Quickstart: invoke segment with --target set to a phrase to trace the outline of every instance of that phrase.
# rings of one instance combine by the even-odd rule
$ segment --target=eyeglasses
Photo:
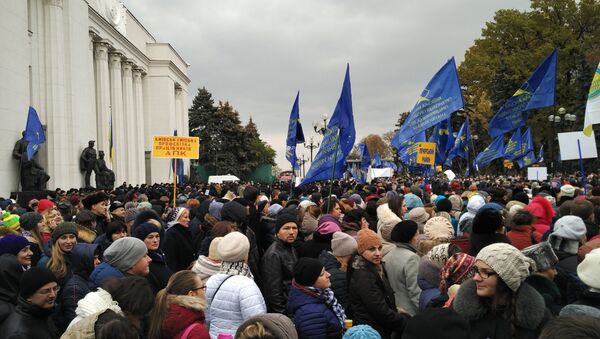
[[[497,275],[497,273],[492,271],[485,271],[481,270],[475,266],[473,266],[472,269],[474,273],[474,274],[478,274],[482,279],[488,279],[490,276]]]
[[[198,287],[191,290],[194,291],[195,291],[200,289],[205,290],[206,288],[205,284],[204,286],[200,287]]]
[[[38,292],[37,293],[41,295],[48,295],[52,293],[53,291],[56,295],[60,290],[60,286],[57,286],[53,288],[49,288],[41,290]]]

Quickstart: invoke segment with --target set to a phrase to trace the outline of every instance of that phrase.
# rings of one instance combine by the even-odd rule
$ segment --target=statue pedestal
[[[33,199],[45,199],[47,196],[47,191],[27,191],[23,192],[11,192],[11,197],[16,197],[17,202],[21,207],[26,208],[29,201]]]

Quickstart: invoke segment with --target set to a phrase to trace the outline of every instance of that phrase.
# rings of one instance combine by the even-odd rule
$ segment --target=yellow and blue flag
[[[173,170],[175,166],[175,175],[177,175],[177,181],[178,185],[184,184],[185,179],[184,172],[184,164],[183,159],[172,159],[171,162],[171,170]],[[178,135],[176,128],[173,135],[176,136]]]
[[[513,161],[522,157],[523,156],[522,149],[522,136],[519,128],[517,128],[509,140],[504,150],[504,158],[508,160]]]
[[[593,133],[592,125],[595,124],[600,123],[600,62],[594,74],[594,76],[590,88],[587,99],[584,122],[584,134],[589,137]]]
[[[446,158],[447,152],[453,147],[454,139],[452,132],[452,127],[449,119],[443,121],[436,125],[428,141],[436,143],[436,152],[435,165],[443,164]]]
[[[512,131],[517,128],[524,126],[528,118],[528,111],[533,109],[546,107],[554,105],[555,101],[556,77],[557,55],[555,48],[550,55],[542,62],[527,80],[504,104],[488,123],[489,134],[494,138],[505,133]]]
[[[35,109],[30,106],[28,112],[28,116],[25,129],[24,138],[28,143],[26,151],[27,153],[27,160],[31,160],[38,150],[40,145],[45,142],[45,136],[41,122],[37,113]]]
[[[376,151],[374,156],[372,160],[372,167],[377,168],[381,167],[382,165],[382,161],[380,156],[378,152]]]
[[[447,166],[451,166],[452,161],[455,157],[459,157],[464,159],[468,159],[468,154],[471,143],[471,136],[468,119],[466,119],[461,126],[457,135],[453,142],[453,146],[448,152],[447,157],[445,163]]]
[[[414,166],[419,167],[416,162],[417,158],[418,150],[418,143],[427,141],[426,140],[425,130],[406,140],[402,141],[397,149],[398,154],[400,161],[409,166]]]
[[[528,128],[526,132],[522,135],[521,151],[522,157],[517,160],[517,165],[518,164],[520,168],[524,168],[537,162],[535,155],[534,145],[533,142],[531,128]]]
[[[299,119],[299,92],[298,92],[291,111],[289,120],[288,129],[287,139],[286,144],[286,159],[291,163],[293,170],[297,170],[299,168],[299,164],[297,162],[296,145],[305,141],[301,123]]]
[[[494,160],[502,157],[504,153],[504,138],[501,134],[500,136],[496,137],[493,141],[485,150],[478,154],[473,163],[477,169],[481,168],[486,167]]]

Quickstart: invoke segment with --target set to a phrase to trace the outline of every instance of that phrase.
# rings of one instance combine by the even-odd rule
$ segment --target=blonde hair
[[[242,330],[237,333],[235,337],[237,339],[277,339],[272,333],[267,330],[261,322],[257,320],[257,321],[248,325]]]
[[[51,251],[51,257],[47,264],[47,268],[51,270],[55,275],[56,277],[60,279],[66,276],[67,272],[67,267],[65,257],[65,253],[60,247],[57,243],[53,243]]]
[[[44,232],[50,233],[53,231],[51,227],[50,226],[51,223],[54,223],[54,216],[51,215],[55,212],[57,212],[60,216],[60,212],[55,208],[50,208],[41,213],[43,220],[44,223],[41,230],[39,231]],[[57,223],[56,222],[55,227],[59,224]]]
[[[345,272],[347,271],[349,259],[350,259],[351,255],[347,255],[349,256],[336,256],[337,261],[340,263],[340,271]]]

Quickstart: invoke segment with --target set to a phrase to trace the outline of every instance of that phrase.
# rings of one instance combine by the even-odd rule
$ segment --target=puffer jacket
[[[52,310],[42,308],[28,302],[19,296],[16,309],[4,322],[0,328],[0,332],[3,338],[12,339],[28,338],[35,339],[54,339],[59,337],[58,332],[50,318]]]
[[[294,267],[298,259],[296,249],[290,244],[284,242],[277,238],[273,244],[266,251],[262,259],[262,275],[267,278],[264,283],[265,298],[269,312],[285,314],[289,289],[293,276]]]
[[[230,276],[225,274],[217,274],[208,279],[206,293],[207,306],[206,313],[206,322],[209,327],[209,333],[212,338],[216,338],[219,333],[228,333],[233,335],[241,324],[246,320],[253,316],[266,313],[267,309],[262,295],[258,287],[254,281],[247,277],[239,275]]]
[[[4,253],[0,258],[0,282],[0,324],[13,312],[16,306],[19,289],[19,284],[24,271],[23,267],[19,264],[15,255],[8,253]]]
[[[421,290],[421,293],[419,297],[419,310],[423,311],[432,300],[440,295],[439,285],[440,281],[439,275],[441,267],[429,259],[422,258],[419,264],[417,279],[418,286]]]
[[[332,310],[319,295],[301,286],[293,284],[290,292],[288,304],[288,312],[293,315],[294,322],[299,338],[321,339],[336,338],[341,338],[343,333],[341,324],[335,314]]]
[[[125,276],[123,272],[111,265],[107,262],[102,262],[101,264],[94,268],[90,276],[89,281],[89,285],[91,289],[97,288],[103,285],[107,281],[112,278],[121,278]]]
[[[208,330],[204,325],[205,315],[204,317],[205,302],[197,297],[184,295],[170,296],[168,301],[169,305],[164,319],[162,325],[162,333],[164,337],[176,339],[210,339]],[[193,324],[197,324],[191,330],[186,338],[182,337],[187,328]]]
[[[324,267],[327,272],[331,275],[330,277],[331,287],[330,287],[339,303],[346,309],[348,305],[348,300],[347,293],[348,295],[346,272],[340,271],[341,264],[334,255],[327,251],[323,251],[320,255],[318,259]]]

